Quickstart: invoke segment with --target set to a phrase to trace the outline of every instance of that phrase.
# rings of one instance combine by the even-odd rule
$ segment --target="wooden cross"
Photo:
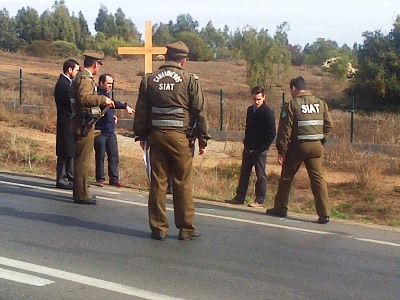
[[[152,72],[152,55],[165,54],[168,48],[164,47],[152,47],[152,30],[151,21],[147,20],[145,23],[145,42],[144,47],[118,47],[118,54],[138,55],[139,54],[145,55],[145,74]]]

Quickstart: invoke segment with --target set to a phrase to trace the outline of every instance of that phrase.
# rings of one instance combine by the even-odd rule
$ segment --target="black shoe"
[[[324,217],[319,217],[318,219],[318,223],[321,224],[325,224],[329,222],[330,220],[329,216],[322,216]]]
[[[163,235],[158,234],[154,233],[151,233],[151,238],[155,240],[161,241],[165,241],[166,239],[167,238]]]
[[[56,186],[56,188],[61,189],[69,190],[73,190],[73,184],[71,183],[65,184],[57,183]]]
[[[229,200],[225,200],[225,203],[227,203],[235,205],[243,205],[244,203],[244,201],[240,201],[236,199],[236,197],[234,198]]]
[[[198,238],[201,236],[201,233],[197,231],[193,232],[191,235],[187,236],[184,236],[180,234],[179,236],[179,240],[183,240],[187,241]]]
[[[266,210],[266,214],[269,215],[279,217],[287,217],[287,213],[278,212],[273,208],[268,209]]]
[[[90,199],[86,200],[74,200],[74,203],[78,204],[91,205],[97,205],[98,203],[96,196],[92,196]]]

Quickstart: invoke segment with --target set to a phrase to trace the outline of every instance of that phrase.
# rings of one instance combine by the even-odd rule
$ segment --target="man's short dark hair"
[[[99,84],[107,82],[106,81],[106,77],[109,76],[112,78],[114,77],[110,74],[106,73],[105,74],[101,74],[99,77]]]
[[[251,89],[251,93],[252,95],[256,95],[260,93],[264,96],[265,94],[265,89],[263,87],[259,86],[256,86]]]
[[[98,60],[90,57],[85,57],[84,62],[84,66],[85,68],[93,66]]]
[[[299,76],[300,77],[294,78],[290,81],[290,88],[294,87],[299,90],[305,90],[307,86],[305,81],[303,77]]]
[[[65,61],[63,65],[63,73],[66,73],[70,67],[71,68],[74,69],[76,65],[80,65],[79,64],[76,60],[72,59],[69,59]]]

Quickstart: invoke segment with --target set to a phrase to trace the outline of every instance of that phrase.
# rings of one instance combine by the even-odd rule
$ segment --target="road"
[[[72,203],[72,192],[55,189],[53,181],[41,178],[0,172],[0,299],[239,299],[400,299],[400,232],[332,221],[324,226],[297,216],[282,219],[266,216],[263,211],[250,211],[196,201],[196,226],[204,234],[199,240],[178,241],[178,230],[174,227],[171,198],[168,202],[171,227],[165,242],[156,241],[149,238],[147,207],[147,192],[125,189],[91,187],[92,193],[98,195],[100,206],[85,206]]]

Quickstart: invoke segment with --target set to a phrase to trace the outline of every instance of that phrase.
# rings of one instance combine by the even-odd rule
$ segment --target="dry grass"
[[[0,159],[3,170],[40,174],[55,178],[55,130],[56,118],[54,106],[53,89],[62,65],[63,60],[43,59],[32,59],[20,55],[0,53],[3,65],[0,74],[1,85],[0,100],[14,100],[19,103],[19,65],[24,67],[24,103],[38,104],[48,106],[44,113],[33,115],[19,114],[0,105]],[[350,112],[333,110],[334,130],[330,136],[334,142],[327,143],[324,164],[332,206],[332,217],[357,220],[364,222],[400,226],[398,194],[393,187],[399,185],[400,163],[398,150],[390,154],[361,152],[353,150],[350,143]],[[251,104],[248,88],[245,84],[245,64],[230,62],[188,62],[187,70],[199,76],[209,103],[209,118],[211,127],[220,127],[220,90],[223,89],[224,130],[243,130],[247,105]],[[233,143],[221,143],[218,153],[224,153],[224,159],[215,156],[213,165],[209,166],[203,162],[195,159],[194,174],[194,194],[199,197],[220,201],[230,198],[234,195],[239,176],[242,146],[241,142]],[[356,113],[355,140],[359,142],[398,145],[400,130],[399,114],[375,113],[370,115]],[[116,86],[116,99],[134,104],[141,77],[135,75],[143,68],[143,60],[119,61],[107,58],[102,71],[114,74]],[[133,150],[131,146],[120,146],[120,170],[124,183],[138,189],[148,189],[148,181],[144,169],[140,151]],[[334,82],[318,68],[305,68],[292,69],[286,81],[292,77],[300,75],[305,77],[313,93],[328,100],[342,98],[341,92],[345,86]],[[294,180],[290,196],[290,211],[316,214],[307,174],[302,167]],[[267,163],[268,179],[267,206],[272,204],[280,173],[280,167],[276,161],[275,150],[271,148]],[[289,96],[284,85],[271,83],[272,90],[267,94],[267,101],[278,117],[284,91]],[[254,198],[254,183],[255,179],[254,174],[251,180],[247,199]],[[94,161],[90,168],[90,173],[94,175]],[[208,159],[213,159],[213,153]]]

